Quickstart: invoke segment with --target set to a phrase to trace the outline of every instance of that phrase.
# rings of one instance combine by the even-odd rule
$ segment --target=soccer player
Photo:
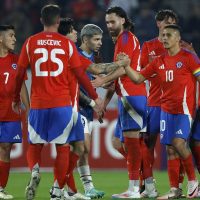
[[[87,120],[85,124],[84,122],[85,138],[86,138],[84,155],[81,155],[81,153],[76,152],[76,149],[82,149],[82,143],[79,141],[75,141],[73,144],[73,152],[70,153],[74,160],[78,161],[77,153],[80,157],[81,163],[84,163],[80,170],[83,175],[85,172],[85,168],[87,167],[87,174],[81,176],[83,183],[85,191],[86,196],[92,198],[98,198],[103,196],[105,193],[94,189],[93,183],[91,179],[90,171],[88,163],[88,153],[90,146],[90,141],[91,135],[88,135]],[[126,64],[118,61],[115,63],[96,64],[94,63],[86,57],[81,54],[79,54],[84,70],[87,70],[87,73],[97,74],[108,73]],[[82,42],[81,47],[87,51],[93,52],[96,48],[96,44],[97,45],[101,44],[102,33],[101,29],[97,26],[93,24],[89,24],[84,27],[84,35],[87,39],[86,41]],[[74,28],[73,20],[69,18],[65,19],[62,19],[58,28],[58,32],[66,36],[74,42],[78,41],[77,40],[77,32]],[[82,92],[80,92],[80,101],[82,105],[91,111],[91,108],[95,110],[94,102],[87,96]],[[73,177],[73,172],[68,177],[68,186],[71,192],[77,192],[74,182]],[[72,87],[70,87],[71,93],[75,93],[73,92],[76,91],[76,86],[74,87],[74,82],[70,80]],[[73,197],[80,197],[80,193],[76,193]],[[77,106],[77,102],[73,104]],[[75,131],[79,131],[76,128]],[[74,96],[79,96],[77,95],[71,95]],[[86,164],[88,166],[83,166]],[[80,198],[84,198],[83,196]],[[77,157],[77,159],[74,158]],[[80,135],[80,130],[79,133]]]
[[[101,109],[102,100],[99,98],[81,67],[81,63],[78,54],[78,52],[73,42],[58,33],[57,33],[60,21],[60,10],[59,6],[50,4],[43,7],[41,11],[41,21],[44,27],[43,31],[28,38],[22,48],[18,63],[18,73],[16,79],[16,86],[14,98],[12,105],[15,112],[18,112],[19,102],[19,93],[26,68],[30,64],[32,74],[31,97],[31,107],[29,115],[29,122],[28,126],[30,143],[27,155],[28,164],[31,171],[31,178],[26,189],[26,199],[34,199],[36,189],[40,181],[40,176],[39,169],[41,161],[41,152],[42,148],[45,143],[51,143],[56,144],[57,155],[55,160],[54,169],[54,186],[51,195],[51,200],[56,199],[61,199],[62,194],[63,194],[61,189],[65,186],[66,175],[69,167],[69,151],[68,138],[72,138],[71,131],[73,123],[73,118],[71,100],[73,98],[70,94],[68,77],[71,70],[78,80],[85,88],[88,92],[90,96]]]
[[[158,76],[150,78],[148,83],[149,87],[148,96],[147,103],[148,101],[147,127],[147,141],[146,139],[147,147],[145,143],[142,143],[143,156],[142,159],[142,169],[141,167],[143,179],[145,180],[145,191],[141,195],[144,197],[150,197],[154,191],[148,191],[148,181],[153,182],[153,175],[152,168],[154,160],[154,148],[156,143],[157,137],[160,131],[160,117],[161,107],[160,109],[161,101],[161,93],[162,95],[161,87],[159,81]],[[161,10],[156,14],[155,18],[159,32],[159,36],[151,40],[144,42],[141,53],[141,67],[143,68],[157,57],[161,55],[166,52],[166,50],[163,45],[161,41],[162,33],[165,26],[169,24],[178,24],[178,18],[176,14],[171,10]],[[169,174],[173,173],[174,167],[173,162],[174,164],[174,158],[168,154],[168,172]],[[174,180],[173,176],[169,175],[170,179],[170,184],[171,188],[179,188],[179,184],[179,180]],[[175,161],[180,162],[180,158],[176,158]],[[171,150],[167,148],[167,152]],[[183,182],[183,177],[180,181]],[[175,192],[172,189],[171,193]]]
[[[161,143],[170,147],[170,153],[176,157],[177,153],[180,157],[188,177],[188,186],[187,197],[192,198],[196,197],[198,190],[198,182],[196,178],[191,154],[186,144],[186,142],[190,133],[191,121],[195,111],[195,84],[194,75],[199,82],[200,80],[200,62],[197,56],[191,52],[180,48],[180,42],[181,38],[179,25],[166,25],[162,34],[162,41],[165,49],[167,49],[167,53],[157,58],[148,65],[144,70],[139,73],[129,67],[125,68],[127,75],[137,84],[144,82],[144,80],[156,75],[158,76],[162,91],[161,106],[160,133]],[[165,199],[174,198],[170,193],[157,199]],[[179,179],[179,167],[176,167],[177,172],[172,175],[177,179]],[[174,188],[176,193],[180,191]]]
[[[120,68],[120,69],[105,77],[101,78],[101,84],[96,85],[100,79],[99,77],[93,81],[94,86],[99,86],[110,81],[115,80],[115,89],[117,93],[119,98],[118,105],[119,114],[116,132],[115,136],[123,140],[126,152],[125,152],[123,148],[119,148],[123,155],[126,155],[128,172],[129,178],[129,186],[127,191],[121,194],[116,194],[112,196],[115,198],[140,198],[139,183],[139,171],[141,163],[141,154],[139,137],[139,133],[146,125],[146,93],[145,84],[137,85],[131,82],[128,76],[126,75],[124,70]],[[114,60],[116,60],[117,54],[120,52],[127,54],[131,60],[131,68],[140,71],[140,45],[135,35],[130,31],[134,28],[132,22],[128,18],[126,12],[120,7],[112,7],[107,10],[105,18],[108,30],[110,33],[111,37],[116,39],[115,44]]]
[[[12,99],[14,91],[15,84],[14,80],[16,76],[18,65],[17,67],[18,56],[12,52],[14,49],[16,41],[14,27],[11,25],[0,25],[0,82],[1,86],[0,89],[0,199],[13,199],[13,196],[5,192],[5,188],[7,184],[9,175],[10,167],[10,155],[11,149],[14,143],[21,143],[22,141],[21,119],[21,115],[18,115],[12,111]],[[21,98],[27,113],[29,110],[29,101],[28,94],[25,83],[23,82],[21,93]],[[23,110],[20,108],[21,112]]]

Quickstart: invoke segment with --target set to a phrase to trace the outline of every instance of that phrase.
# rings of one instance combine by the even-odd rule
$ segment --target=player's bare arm
[[[126,73],[129,77],[135,84],[139,84],[145,81],[145,77],[136,71],[134,70],[129,66],[128,66],[124,68],[126,72]]]
[[[26,115],[26,122],[28,122],[28,115],[30,107],[30,104],[28,92],[25,82],[23,82],[20,95],[21,97],[22,102],[25,107]]]
[[[123,69],[125,68],[119,68],[110,74],[106,76],[102,77],[97,77],[95,80],[91,81],[94,88],[95,86],[96,88],[99,87],[103,86],[103,85],[113,81],[119,77],[126,74],[125,70]]]
[[[91,72],[91,73],[96,75],[101,74],[107,74],[121,67],[123,67],[129,64],[130,62],[130,60],[127,55],[123,54],[121,54],[121,56],[119,60],[115,62],[109,63],[102,63],[96,64],[94,63],[90,65],[87,69],[87,71]]]

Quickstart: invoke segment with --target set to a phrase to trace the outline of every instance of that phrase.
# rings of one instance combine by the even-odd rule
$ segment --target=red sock
[[[180,188],[179,187],[179,181],[180,165],[180,160],[179,158],[175,158],[177,159],[169,160],[167,161],[168,165],[168,178],[169,176],[170,187]]]
[[[179,183],[182,184],[184,180],[185,173],[185,169],[181,160],[180,161],[180,165],[179,178]]]
[[[56,146],[57,156],[55,160],[54,167],[54,183],[56,179],[61,190],[63,188],[66,182],[66,175],[68,170],[69,164],[69,154],[70,148],[67,144],[67,146],[58,146],[58,145]]]
[[[33,168],[37,163],[40,167],[41,159],[41,151],[43,147],[43,144],[29,144],[27,152],[27,159],[28,165],[31,171],[32,171]]]
[[[10,167],[10,162],[8,162],[0,161],[0,186],[3,188],[5,188],[7,184],[9,175]]]
[[[142,159],[143,171],[142,169],[143,180],[144,180],[150,177],[153,177],[152,167],[151,158],[152,157],[151,154],[150,148],[149,150],[145,143],[143,139],[141,142],[142,155]]]
[[[200,146],[194,146],[191,148],[192,152],[196,165],[198,171],[200,174]]]
[[[123,146],[121,148],[117,149],[120,154],[122,154],[122,155],[127,161],[127,154],[124,149]]]
[[[141,154],[140,147],[139,138],[129,138],[125,137],[124,142],[125,140],[125,146],[127,150],[127,165],[129,177],[129,180],[139,180],[140,169],[141,163]]]
[[[182,162],[185,169],[186,173],[188,177],[188,179],[189,181],[194,180],[196,180],[196,177],[194,167],[192,158],[192,154],[190,152],[190,154],[186,159],[182,159]]]
[[[73,175],[73,171],[77,165],[77,160],[78,162],[79,156],[75,153],[70,151],[69,160],[69,168],[67,173],[66,180],[67,184],[71,191],[77,193],[77,189],[75,183],[74,177]]]

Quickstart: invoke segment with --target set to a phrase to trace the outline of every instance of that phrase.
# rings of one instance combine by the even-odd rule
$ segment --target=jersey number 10
[[[173,70],[167,70],[166,73],[166,82],[172,82],[174,78],[173,74]]]

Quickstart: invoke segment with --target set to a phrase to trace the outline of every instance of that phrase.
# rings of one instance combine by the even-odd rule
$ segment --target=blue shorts
[[[147,116],[146,107],[147,109],[146,103],[147,105],[147,100],[145,96],[124,96],[123,98],[122,96],[118,103],[118,106],[120,121],[122,131],[126,131],[131,130],[138,131],[142,129],[146,126],[146,120]]]
[[[120,118],[118,118],[115,129],[114,134],[115,137],[120,139],[121,142],[124,143],[124,138],[121,127],[120,122]]]
[[[65,106],[67,107],[62,107],[43,109],[31,109],[29,113],[29,121],[28,126],[29,138],[29,142],[34,144],[39,143],[48,143],[63,144],[68,143],[68,139],[71,133],[72,128],[73,126],[73,122],[72,107],[70,106]]]
[[[193,123],[191,133],[191,137],[196,140],[200,141],[200,107],[197,111],[194,122]]]
[[[22,141],[22,136],[21,121],[12,121],[10,122],[0,122],[0,143],[21,143]]]
[[[70,134],[68,140],[68,142],[70,142],[83,141],[84,139],[84,128],[81,120],[81,116],[79,112],[75,111],[73,111],[73,126]]]
[[[160,137],[161,143],[167,145],[171,145],[174,138],[181,138],[187,140],[189,136],[191,128],[191,124],[192,120],[191,116],[183,114],[170,114],[161,110],[161,114],[160,129]]]
[[[147,109],[147,133],[150,134],[156,134],[160,133],[160,122],[161,108],[156,106],[148,106]]]

